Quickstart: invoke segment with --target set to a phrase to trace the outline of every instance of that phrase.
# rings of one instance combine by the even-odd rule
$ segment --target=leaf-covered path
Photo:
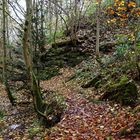
[[[97,103],[89,102],[89,100],[85,99],[83,95],[77,92],[78,87],[77,85],[77,89],[75,89],[73,84],[69,84],[65,83],[65,80],[70,76],[73,71],[72,69],[61,69],[62,73],[62,75],[56,76],[51,79],[52,80],[44,81],[41,83],[42,87],[48,90],[52,90],[57,91],[64,96],[67,104],[67,107],[65,111],[61,121],[54,127],[51,130],[46,138],[46,140],[50,139],[51,140],[103,140],[107,137],[110,138],[110,135],[113,140],[125,139],[128,140],[134,139],[138,140],[140,137],[135,138],[129,136],[120,138],[119,134],[118,132],[127,126],[129,126],[129,130],[133,129],[133,124],[136,119],[140,117],[140,115],[135,116],[128,111],[129,108],[124,108],[117,104],[111,105],[109,103],[103,102]]]
[[[135,120],[140,119],[140,113],[135,114],[129,113],[130,108],[122,107],[117,104],[111,104],[107,102],[91,102],[85,98],[84,94],[81,94],[79,90],[80,86],[76,85],[72,82],[65,82],[70,75],[74,72],[74,69],[69,68],[60,69],[61,75],[56,76],[46,81],[41,81],[41,87],[47,90],[51,90],[56,91],[64,96],[67,106],[62,116],[62,120],[60,122],[50,129],[38,128],[38,125],[35,123],[37,119],[35,112],[34,112],[32,104],[22,106],[12,107],[9,102],[5,91],[3,86],[0,84],[0,97],[1,101],[0,103],[0,107],[4,112],[5,117],[4,117],[3,121],[0,121],[0,129],[3,131],[0,131],[0,139],[3,138],[2,140],[40,140],[45,136],[45,140],[103,140],[107,137],[112,137],[112,140],[139,140],[140,138],[138,134],[137,137],[128,136],[126,137],[120,137],[118,132],[127,126],[128,128],[128,132],[132,130],[134,125]],[[27,100],[24,95],[22,100],[24,101]],[[34,137],[29,136],[34,132]],[[22,99],[21,92],[19,98]]]

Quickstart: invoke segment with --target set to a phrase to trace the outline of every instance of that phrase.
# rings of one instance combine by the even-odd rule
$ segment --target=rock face
[[[135,104],[135,103],[138,98],[138,93],[137,88],[133,80],[129,80],[126,76],[122,76],[118,81],[112,84],[108,84],[106,87],[106,92],[99,98],[102,100],[111,100],[119,103],[123,105],[130,105],[130,106],[134,104]]]

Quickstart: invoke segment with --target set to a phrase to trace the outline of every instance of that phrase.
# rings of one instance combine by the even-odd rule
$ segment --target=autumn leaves
[[[113,7],[112,5],[107,7],[107,10],[105,11],[110,18],[107,22],[111,24],[112,23],[119,22],[121,26],[125,25],[124,22],[131,20],[132,17],[139,18],[140,16],[140,7],[138,7],[135,1],[131,0],[125,1],[127,0],[114,0]]]

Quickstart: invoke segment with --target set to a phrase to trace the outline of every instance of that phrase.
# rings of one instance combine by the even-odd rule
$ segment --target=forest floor
[[[105,102],[91,102],[84,97],[82,93],[81,95],[80,89],[81,90],[76,83],[72,82],[68,83],[65,83],[65,81],[73,72],[73,70],[68,68],[69,69],[61,69],[62,73],[62,75],[54,77],[50,80],[43,82],[42,83],[42,87],[48,89],[52,90],[57,91],[64,96],[67,104],[67,107],[64,113],[61,121],[54,127],[52,129],[50,132],[49,136],[46,137],[46,139],[57,140],[55,139],[62,140],[104,140],[105,138],[109,138],[115,140],[122,140],[126,139],[127,140],[136,139],[136,140],[140,139],[140,137],[130,137],[130,136],[119,138],[120,137],[118,132],[127,126],[129,126],[130,131],[132,126],[133,128],[133,123],[140,115],[136,117],[131,113],[129,112],[130,108],[124,108],[117,104],[112,104]],[[92,93],[93,95],[93,90]]]
[[[121,134],[118,132],[122,132],[127,127],[125,126],[129,127],[128,131],[132,131],[134,122],[138,119],[140,119],[140,114],[136,115],[130,112],[130,107],[123,107],[118,104],[114,104],[107,102],[92,102],[85,98],[85,97],[81,92],[80,86],[75,82],[65,82],[74,72],[74,68],[61,68],[60,71],[61,75],[53,77],[50,80],[42,81],[40,86],[47,90],[57,91],[59,93],[64,96],[67,106],[63,114],[60,122],[50,129],[45,129],[44,127],[38,126],[37,117],[35,113],[31,104],[14,107],[11,106],[7,98],[6,93],[3,86],[0,84],[0,97],[1,101],[0,103],[0,107],[4,112],[4,117],[0,121],[0,140],[40,140],[45,138],[45,140],[104,140],[105,138],[108,140],[140,140],[140,135],[134,136],[128,136],[120,137]]]

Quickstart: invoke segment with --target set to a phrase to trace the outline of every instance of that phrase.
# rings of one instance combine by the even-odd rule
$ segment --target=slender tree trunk
[[[98,1],[98,4],[96,6],[96,14],[97,12],[96,19],[96,55],[99,56],[99,47],[100,43],[99,45],[100,41],[100,3],[102,3]]]
[[[49,32],[50,30],[49,34],[51,37],[52,33],[52,22],[53,14],[52,16],[53,11],[51,10],[53,10],[52,5],[50,0],[48,1],[49,5],[48,3],[48,9],[49,23],[49,30],[50,28]]]
[[[35,20],[36,20],[34,24],[35,26],[34,30],[35,32],[35,36],[34,49],[34,57],[37,51],[38,45],[38,22],[37,24],[38,18],[38,10],[37,6],[38,8],[38,4],[37,0],[36,0],[34,6],[35,4],[35,11],[34,9],[35,15],[34,13]]]
[[[44,27],[44,11],[43,7],[44,3],[44,0],[41,0],[40,4],[41,12],[41,43],[39,47],[40,47],[40,51],[43,52],[44,52],[45,48],[44,50],[45,43],[44,41],[45,41]]]
[[[5,0],[2,1],[3,3],[2,2],[3,6],[3,82],[5,86],[7,93],[9,99],[12,105],[15,105],[15,98],[13,96],[11,91],[10,90],[10,89],[7,78],[7,54],[6,43],[7,45],[6,40],[6,1]]]
[[[54,10],[55,14],[56,21],[55,19],[55,24],[54,37],[53,36],[54,40],[54,43],[56,43],[56,36],[58,25],[58,17],[59,19],[58,14],[58,9],[55,3],[55,12]],[[57,0],[56,0],[56,4],[57,2]]]
[[[40,93],[40,89],[38,85],[36,77],[33,71],[32,62],[32,61],[29,49],[32,47],[31,44],[31,35],[30,35],[32,31],[31,29],[32,25],[32,0],[26,0],[26,16],[24,29],[23,40],[23,50],[24,60],[26,65],[27,71],[28,77],[29,75],[30,80],[29,83],[30,81],[31,90],[33,94],[33,99],[34,105],[36,110],[39,115],[45,117],[44,112],[44,103],[43,101]]]

